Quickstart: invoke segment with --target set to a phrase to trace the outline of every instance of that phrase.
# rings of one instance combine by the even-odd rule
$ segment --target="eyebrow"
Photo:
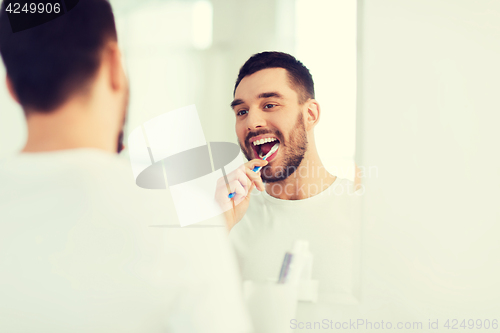
[[[283,96],[277,92],[266,92],[258,95],[259,100],[260,99],[273,97],[281,99],[283,99]],[[236,99],[232,101],[230,105],[232,109],[233,108],[236,107],[236,106],[244,103],[245,102],[241,99]]]
[[[233,108],[238,105],[242,104],[245,102],[241,99],[236,99],[232,101],[230,105],[231,107],[232,108]]]
[[[283,99],[283,96],[277,92],[268,92],[264,93],[261,93],[258,97],[259,99],[264,98],[277,97],[275,98]]]

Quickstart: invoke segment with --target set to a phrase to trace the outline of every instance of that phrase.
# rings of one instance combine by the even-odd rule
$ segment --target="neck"
[[[313,148],[305,154],[304,158],[296,171],[284,180],[272,183],[266,183],[266,192],[273,197],[285,200],[299,200],[308,198],[316,195],[327,189],[335,180],[336,176],[331,175],[325,168],[322,163],[316,150]]]
[[[21,152],[43,152],[72,149],[81,148],[94,148],[116,153],[116,140],[113,139],[113,132],[106,127],[102,120],[98,118],[99,112],[88,105],[76,102],[69,102],[61,107],[48,113],[32,112],[28,113],[27,120],[28,138],[25,146]]]

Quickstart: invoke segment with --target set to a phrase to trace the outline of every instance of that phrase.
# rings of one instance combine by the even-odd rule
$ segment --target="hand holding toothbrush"
[[[217,182],[217,186],[215,196],[217,202],[224,212],[229,230],[245,215],[250,199],[250,193],[255,187],[262,192],[266,189],[260,175],[260,168],[261,168],[269,163],[265,160],[259,159],[253,159],[227,175],[227,184],[223,176]],[[228,198],[228,193],[236,193],[232,198]],[[257,172],[252,171],[257,168],[259,168]]]
[[[279,143],[276,143],[271,149],[262,159],[264,161],[278,150],[279,146]],[[251,170],[256,173],[260,171],[263,166],[256,166]],[[229,199],[233,198],[236,194],[236,192],[231,192],[228,196]]]

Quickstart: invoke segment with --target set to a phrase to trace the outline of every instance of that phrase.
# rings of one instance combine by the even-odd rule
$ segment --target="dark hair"
[[[101,62],[101,55],[105,43],[111,40],[116,41],[117,36],[114,18],[110,4],[107,0],[81,0],[72,10],[59,17],[41,25],[25,30],[13,33],[6,10],[6,0],[2,4],[0,15],[0,51],[7,72],[19,101],[23,107],[42,112],[49,112],[61,105],[73,94],[86,89],[97,72]]]
[[[315,98],[314,85],[312,76],[307,68],[299,61],[296,58],[289,54],[281,52],[261,52],[250,57],[240,69],[234,88],[233,94],[243,78],[261,70],[269,68],[282,68],[286,69],[292,85],[296,90],[299,96],[299,103],[303,103],[310,98]]]

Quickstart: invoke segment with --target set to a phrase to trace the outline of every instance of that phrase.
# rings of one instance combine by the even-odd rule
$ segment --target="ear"
[[[10,95],[18,104],[20,104],[19,100],[13,86],[13,84],[11,80],[7,74],[6,79],[6,85]]]
[[[116,92],[123,90],[126,86],[126,79],[123,65],[122,60],[122,56],[120,51],[116,42],[109,42],[105,50],[104,57],[104,61],[106,61],[108,66],[110,83],[112,89]]]
[[[305,119],[306,129],[309,130],[315,127],[319,120],[320,116],[320,106],[318,102],[314,99],[309,99],[305,104],[306,108],[307,107],[306,111],[306,115]]]

